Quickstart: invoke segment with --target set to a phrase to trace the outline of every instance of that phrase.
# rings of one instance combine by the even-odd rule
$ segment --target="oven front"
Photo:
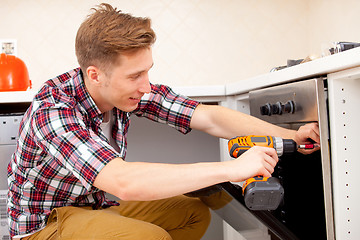
[[[277,210],[270,212],[281,224],[277,227],[287,229],[300,239],[335,239],[334,228],[332,196],[331,171],[329,148],[329,141],[328,118],[326,94],[326,79],[320,78],[316,78],[267,88],[253,91],[249,93],[250,113],[254,116],[277,125],[295,130],[306,123],[317,122],[319,125],[321,150],[309,155],[304,155],[300,153],[293,154],[281,157],[275,169],[273,176],[278,178],[284,188],[284,200]]]
[[[283,127],[296,130],[307,123],[319,123],[320,145],[321,149],[311,154],[296,153],[281,157],[272,176],[279,179],[284,189],[284,196],[282,202],[276,210],[268,211],[260,211],[247,209],[245,204],[241,186],[237,183],[226,182],[187,194],[199,198],[223,219],[234,229],[242,234],[257,229],[267,228],[272,240],[321,239],[335,240],[332,194],[331,170],[329,148],[329,140],[326,82],[324,78],[317,78],[251,91],[249,95],[250,114],[256,117]]]

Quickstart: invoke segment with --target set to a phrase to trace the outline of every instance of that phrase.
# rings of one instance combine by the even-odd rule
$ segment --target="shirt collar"
[[[88,114],[90,118],[94,119],[98,119],[102,122],[102,114],[100,110],[96,105],[94,101],[86,88],[83,76],[83,74],[80,68],[78,68],[76,73],[72,78],[74,84],[75,90],[75,96],[78,102],[85,110]]]

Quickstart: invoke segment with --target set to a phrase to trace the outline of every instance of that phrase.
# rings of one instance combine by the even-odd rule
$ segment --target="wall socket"
[[[1,53],[3,53],[11,55],[17,55],[17,40],[15,39],[0,39],[0,47]]]

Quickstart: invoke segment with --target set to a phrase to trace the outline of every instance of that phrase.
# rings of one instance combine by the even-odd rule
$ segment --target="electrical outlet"
[[[2,53],[3,53],[11,55],[17,55],[17,40],[15,39],[0,39],[1,54]]]

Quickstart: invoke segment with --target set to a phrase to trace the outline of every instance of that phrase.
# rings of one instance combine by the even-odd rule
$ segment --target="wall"
[[[360,33],[358,25],[360,21],[360,1],[356,0],[309,0],[308,22],[309,26],[308,35],[309,52],[315,52],[320,50],[322,44],[337,41],[351,41],[360,42]]]
[[[333,41],[360,41],[360,32],[355,30],[359,21],[360,1],[352,0],[251,0],[135,0],[107,0],[114,6],[138,16],[147,16],[151,18],[158,38],[154,48],[154,58],[155,64],[151,74],[152,81],[164,83],[173,86],[185,86],[225,84],[268,72],[273,67],[286,64],[287,59],[303,58],[312,53],[320,53],[322,43]],[[78,28],[92,7],[101,2],[94,0],[49,0],[0,0],[0,39],[15,38],[18,42],[18,55],[27,64],[35,91],[46,80],[77,66],[74,50],[74,39]]]

